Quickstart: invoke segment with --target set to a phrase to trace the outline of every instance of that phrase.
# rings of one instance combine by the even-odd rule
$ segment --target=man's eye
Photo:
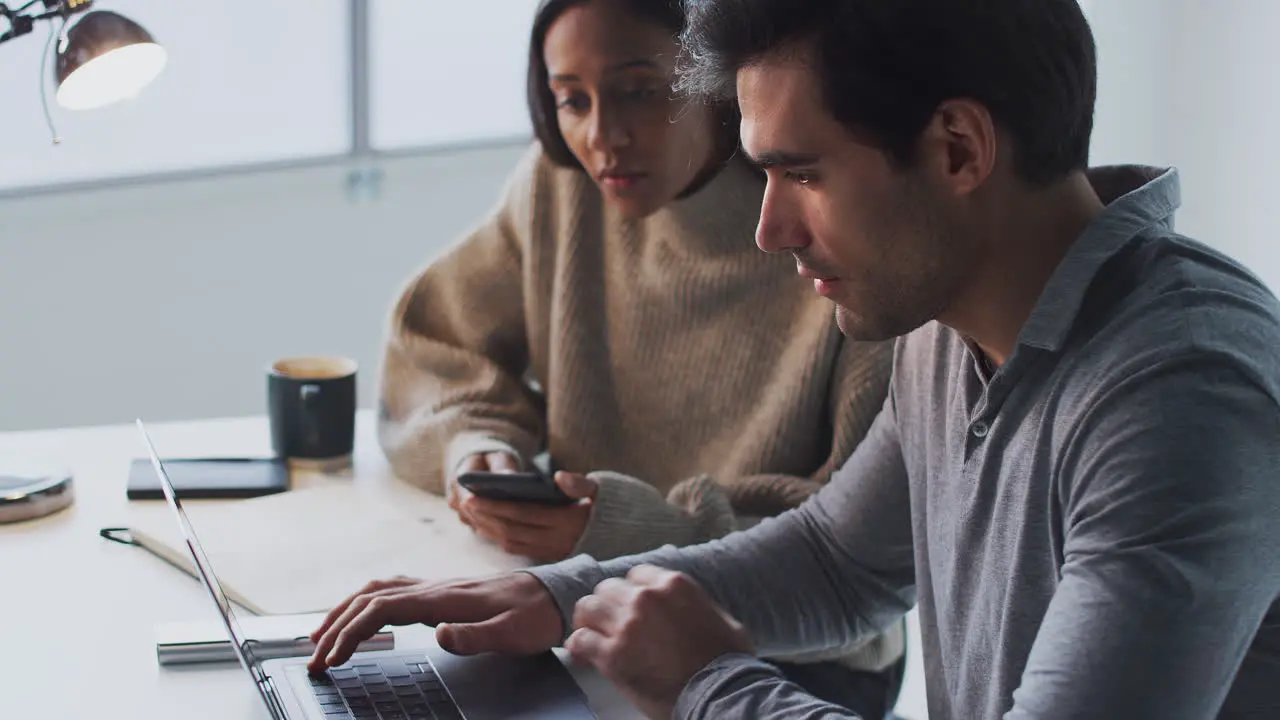
[[[657,90],[651,87],[640,87],[625,91],[625,96],[629,99],[637,101],[644,101],[650,99],[656,95]]]
[[[794,183],[801,185],[809,185],[816,181],[816,177],[812,173],[803,171],[787,171],[785,176]]]

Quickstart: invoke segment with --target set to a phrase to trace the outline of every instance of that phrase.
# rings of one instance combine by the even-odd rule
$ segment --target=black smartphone
[[[477,496],[495,500],[533,503],[547,505],[569,505],[578,501],[563,492],[550,477],[534,472],[497,473],[493,472],[464,472],[457,479],[458,484]]]

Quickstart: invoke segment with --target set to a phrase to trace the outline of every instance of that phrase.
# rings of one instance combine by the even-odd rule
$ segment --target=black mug
[[[314,356],[283,359],[272,364],[268,374],[268,406],[273,452],[293,465],[328,471],[350,467],[354,444],[356,403],[356,378],[357,364],[353,360],[337,357]]]

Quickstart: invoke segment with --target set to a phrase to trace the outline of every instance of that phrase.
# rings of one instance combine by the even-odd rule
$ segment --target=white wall
[[[154,420],[264,413],[264,367],[275,357],[298,353],[342,353],[361,362],[361,404],[372,404],[374,372],[387,311],[396,289],[413,270],[437,254],[495,204],[502,183],[525,146],[521,144],[386,162],[381,198],[365,204],[349,203],[345,191],[346,168],[330,167],[0,201],[0,430],[126,422],[138,415]]]
[[[1275,43],[1273,30],[1280,22],[1280,2],[1263,0],[1096,0],[1086,5],[1098,44],[1100,81],[1092,158],[1094,163],[1139,162],[1178,167],[1182,181],[1183,205],[1177,216],[1178,230],[1236,257],[1275,289],[1280,288],[1280,222],[1273,208],[1278,187],[1273,168],[1280,167],[1280,137],[1274,128],[1280,113],[1280,85],[1275,74],[1280,67],[1280,44]]]
[[[1093,30],[1097,47],[1099,72],[1094,134],[1091,145],[1092,164],[1131,163],[1168,163],[1169,125],[1161,118],[1170,82],[1165,66],[1168,61],[1170,14],[1167,9],[1171,0],[1105,0],[1084,5]]]
[[[1184,205],[1178,228],[1231,254],[1259,274],[1274,289],[1280,289],[1280,216],[1276,215],[1280,153],[1280,133],[1276,132],[1280,113],[1280,43],[1276,43],[1275,28],[1280,26],[1280,2],[1269,0],[1184,0],[1174,4],[1175,50],[1171,55],[1168,113],[1174,133],[1171,155],[1183,174]]]

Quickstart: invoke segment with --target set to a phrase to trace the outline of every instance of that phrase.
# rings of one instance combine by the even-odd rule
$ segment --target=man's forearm
[[[803,718],[807,720],[854,720],[858,717],[847,709],[820,700],[784,678],[776,668],[749,656],[731,654],[722,656],[705,667],[690,680],[681,695],[672,714],[674,718],[700,719],[707,718]]]
[[[848,561],[819,527],[821,505],[812,504],[721,540],[681,549],[668,546],[651,552],[600,563],[584,555],[556,565],[531,570],[552,592],[564,618],[566,633],[572,630],[573,605],[606,578],[623,576],[636,565],[651,564],[683,572],[695,579],[721,606],[750,629],[761,655],[850,647],[883,629],[912,606],[911,590],[898,594],[893,587],[904,587],[903,577],[883,577]]]

